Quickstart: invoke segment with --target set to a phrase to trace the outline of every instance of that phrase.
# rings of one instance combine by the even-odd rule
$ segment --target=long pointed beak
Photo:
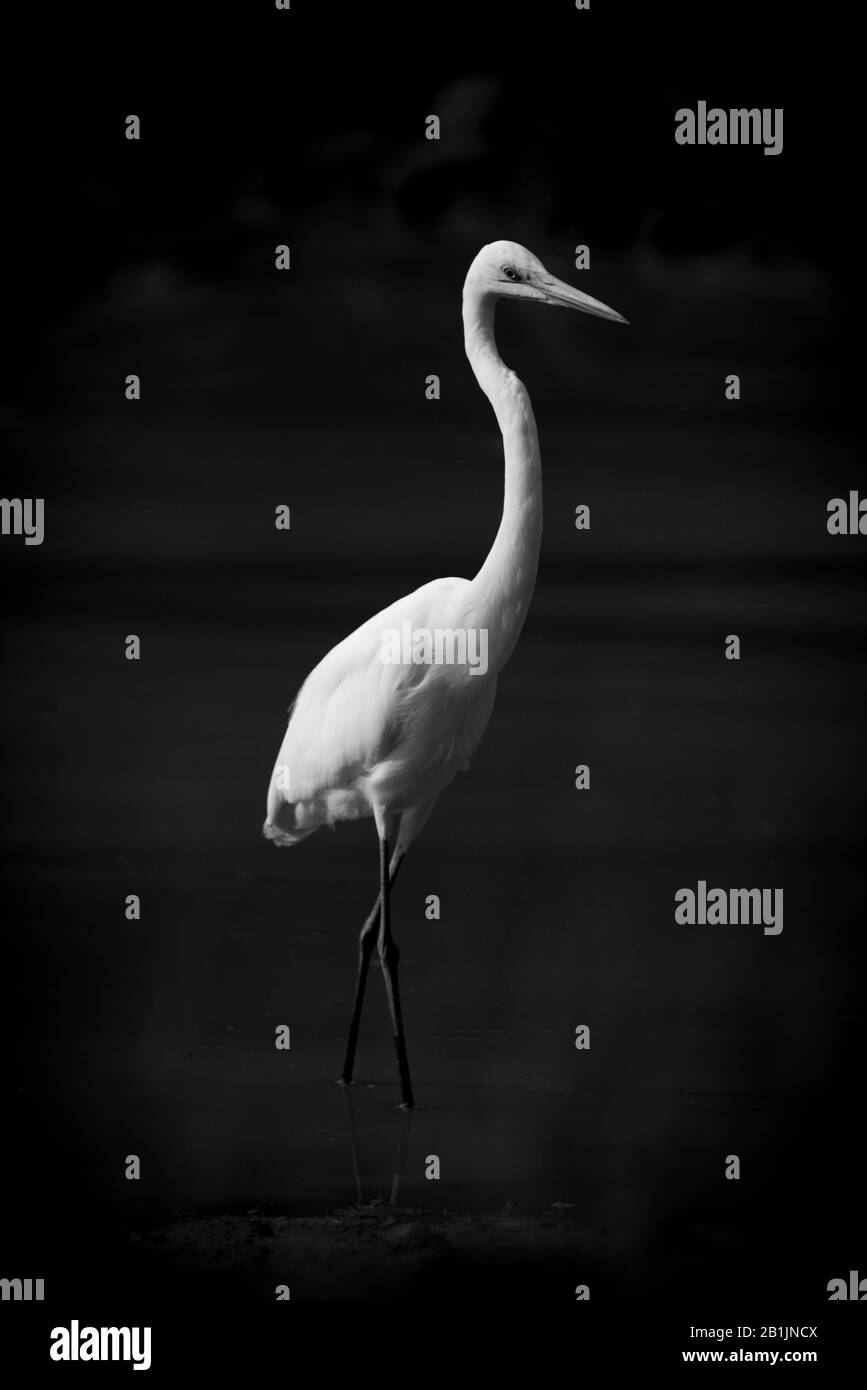
[[[546,275],[537,282],[545,297],[545,302],[558,306],[572,308],[611,321],[628,324],[628,320],[616,311],[597,300],[550,275]]]

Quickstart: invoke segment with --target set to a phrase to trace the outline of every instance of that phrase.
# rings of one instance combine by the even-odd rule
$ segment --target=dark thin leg
[[[399,1188],[405,1173],[408,1154],[411,1122],[411,1112],[407,1109],[404,1113],[398,1147],[397,1162],[393,1175],[393,1179],[389,1202],[391,1206],[396,1206],[398,1202]]]
[[[389,854],[387,840],[384,835],[380,842],[380,904],[381,910],[378,946],[392,1020],[401,1089],[401,1104],[408,1109],[413,1108],[414,1103],[404,1036],[399,993],[398,973],[399,951],[391,935],[390,916]]]
[[[369,964],[375,942],[381,914],[381,892],[361,930],[359,941],[359,959],[355,995],[343,1071],[340,1080],[341,1084],[349,1085],[352,1081],[359,1030]],[[397,858],[390,875],[390,883],[394,884],[402,858]]]
[[[351,1089],[347,1087],[345,1091],[352,1161],[355,1180],[357,1202],[360,1206],[363,1202],[363,1193],[362,1170],[361,1149],[353,1101],[353,1094]]]

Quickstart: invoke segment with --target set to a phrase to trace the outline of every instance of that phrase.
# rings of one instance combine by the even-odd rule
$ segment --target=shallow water
[[[695,418],[660,411],[640,357],[617,359],[617,391],[633,412],[611,431],[613,380],[582,424],[544,420],[546,530],[538,589],[521,644],[502,679],[493,721],[469,774],[449,788],[402,871],[392,907],[418,1112],[401,1113],[383,987],[373,970],[352,1095],[338,1088],[360,925],[377,890],[377,852],[371,823],[339,828],[283,852],[259,839],[268,777],[296,686],[323,651],[385,602],[440,572],[472,572],[496,526],[501,464],[481,406],[450,451],[443,446],[463,407],[425,430],[415,422],[268,422],[230,405],[215,429],[216,395],[178,415],[142,414],[135,430],[112,408],[67,429],[50,548],[4,559],[5,730],[3,757],[10,1006],[27,1022],[10,1041],[17,1084],[11,1104],[25,1143],[6,1159],[15,1191],[52,1191],[114,1229],[161,1224],[173,1213],[266,1209],[301,1218],[376,1199],[426,1211],[520,1212],[599,1232],[623,1276],[651,1266],[667,1233],[684,1229],[747,1244],[751,1260],[796,1283],[811,1240],[846,1268],[850,1096],[862,1020],[854,999],[864,958],[860,885],[865,669],[863,565],[823,531],[829,477],[845,466],[844,446],[810,431],[816,402],[797,367],[761,378],[774,411],[728,424],[684,364]],[[674,892],[703,878],[711,885],[784,887],[785,930],[771,939],[759,927],[687,928],[674,924]],[[293,531],[281,537],[262,521],[284,497],[293,504]],[[736,1193],[721,1177],[728,1153],[740,1153],[751,1182]],[[571,518],[579,500],[593,504],[592,531],[577,536]],[[122,660],[126,633],[142,634],[143,661]],[[742,662],[722,659],[726,633],[742,634]],[[124,1182],[122,1158],[142,1156],[142,1183]],[[591,791],[575,792],[573,768],[591,765]],[[141,921],[124,920],[126,894],[142,896]],[[806,1134],[813,1196],[799,1191]],[[273,1048],[277,1025],[291,1027],[291,1051]],[[591,1026],[591,1050],[574,1049],[578,1024]],[[346,464],[361,438],[369,450],[357,472]],[[425,919],[429,894],[441,896],[441,921]],[[666,1277],[676,1278],[679,1245],[672,1236]],[[65,1159],[55,1173],[51,1153],[59,1132]],[[425,1178],[429,1155],[440,1158],[440,1180]]]

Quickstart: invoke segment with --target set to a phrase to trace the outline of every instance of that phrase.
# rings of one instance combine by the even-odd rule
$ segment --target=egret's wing
[[[374,616],[332,649],[309,675],[297,696],[276,764],[283,801],[307,802],[335,788],[345,787],[388,756],[401,736],[402,726],[411,707],[413,691],[429,677],[430,667],[383,661],[383,632],[400,631],[407,620],[415,627],[432,626],[426,620],[454,595],[455,586],[466,586],[464,579],[436,580]]]
[[[381,659],[378,635],[366,633],[364,627],[333,649],[307,678],[295,702],[277,762],[287,769],[287,798],[293,802],[310,800],[329,790],[350,784],[385,755],[399,734],[395,716],[400,702],[400,688],[419,676],[418,667],[385,664]]]

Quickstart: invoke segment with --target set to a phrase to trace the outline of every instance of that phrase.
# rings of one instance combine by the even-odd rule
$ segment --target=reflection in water
[[[365,1201],[363,1183],[363,1152],[352,1086],[344,1086],[344,1090],[357,1203],[362,1206]],[[405,1174],[409,1148],[412,1119],[412,1112],[401,1107],[396,1118],[396,1124],[398,1131],[398,1139],[389,1198],[389,1205],[394,1206],[398,1205],[399,1189]]]
[[[391,1201],[441,1216],[460,1210],[512,1234],[515,1209],[593,1231],[632,1268],[665,1230],[674,1244],[695,1227],[728,1239],[736,1184],[722,1185],[721,1155],[746,1152],[765,1224],[798,1209],[800,1236],[816,1214],[788,1201],[795,1133],[808,1126],[823,1223],[834,1230],[849,1101],[817,1120],[813,1097],[831,1075],[842,1088],[857,1048],[846,1045],[860,957],[858,826],[863,823],[863,683],[840,678],[864,652],[860,573],[823,550],[824,482],[804,433],[775,420],[776,455],[747,419],[737,445],[693,416],[681,423],[636,409],[632,424],[612,437],[607,421],[547,425],[546,532],[540,586],[477,763],[450,790],[404,867],[393,905],[419,1110],[399,1113],[391,1033],[381,992],[366,1017],[362,1059],[368,1083],[337,1098],[357,928],[373,894],[370,825],[346,826],[278,856],[259,837],[262,789],[296,680],[353,624],[376,610],[400,573],[406,591],[441,571],[443,536],[451,537],[454,572],[466,572],[490,538],[501,460],[468,489],[467,453],[383,421],[371,467],[347,473],[347,426],[188,421],[185,435],[157,420],[140,434],[111,421],[69,438],[70,477],[89,480],[49,555],[39,616],[15,612],[4,630],[14,655],[3,722],[29,754],[3,769],[8,821],[11,979],[38,980],[61,1049],[46,1049],[39,1095],[67,1135],[70,1209],[92,1182],[91,1206],[126,1227],[135,1203],[200,1214],[265,1208],[300,1228],[369,1195],[385,1162]],[[786,887],[787,926],[775,940],[740,929],[686,930],[673,922],[674,890],[699,880]],[[317,468],[294,470],[294,496],[311,523],[292,532],[292,549],[262,534],[261,497],[283,495],[288,442]],[[214,491],[214,530],[187,524],[203,458],[230,480],[240,457],[256,458],[256,496]],[[133,683],[105,636],[131,619],[152,634]],[[146,1182],[105,1189],[106,1155],[122,1149],[147,1154]],[[406,530],[406,458],[438,482],[418,495],[423,525]],[[572,516],[578,481],[594,500],[594,539],[576,553]],[[110,486],[120,457],[146,525],[128,535],[124,497]],[[617,390],[624,400],[654,395],[656,384],[624,363]],[[750,660],[726,670],[720,635],[747,632]],[[592,763],[593,791],[577,794],[568,769]],[[145,904],[142,924],[118,920],[129,892]],[[274,1052],[274,1025],[292,1026],[292,1052]],[[426,1153],[441,1156],[441,1181],[424,1179]],[[429,893],[442,894],[442,921],[425,919]],[[575,1026],[591,1027],[591,1049],[575,1052]],[[455,495],[468,498],[459,532],[450,509]]]

